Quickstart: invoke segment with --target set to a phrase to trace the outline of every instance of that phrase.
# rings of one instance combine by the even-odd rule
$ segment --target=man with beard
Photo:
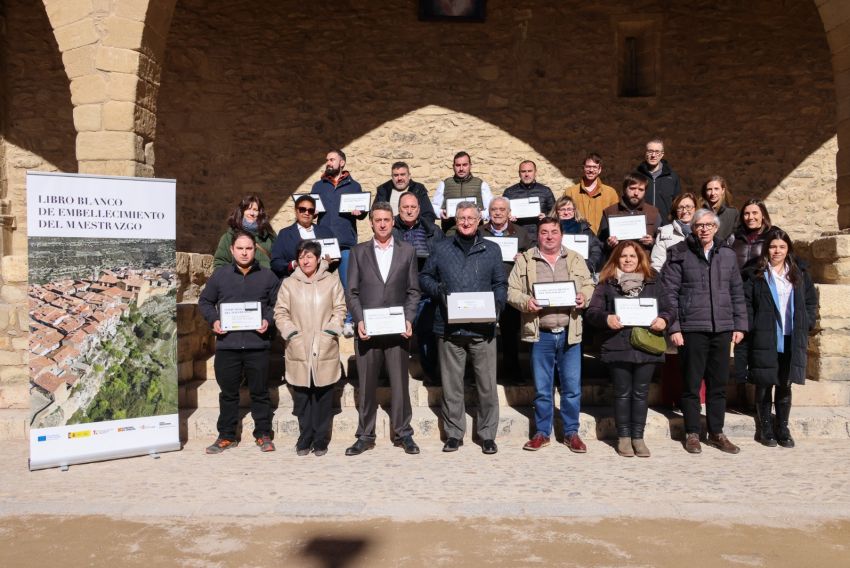
[[[409,167],[404,161],[399,161],[392,164],[391,169],[391,179],[378,187],[376,191],[375,202],[389,202],[395,216],[400,214],[399,206],[400,198],[404,193],[411,193],[417,198],[421,217],[432,223],[436,221],[436,216],[428,196],[427,190],[424,185],[418,182],[412,181]]]
[[[463,150],[454,155],[453,166],[454,175],[440,182],[437,187],[432,201],[433,209],[440,214],[442,229],[446,231],[455,226],[455,220],[447,215],[446,208],[446,200],[454,198],[474,198],[475,202],[485,221],[489,219],[488,212],[490,202],[492,198],[492,193],[488,184],[479,178],[472,175],[471,169],[472,165],[470,155]]]
[[[645,201],[657,208],[665,224],[669,217],[672,201],[681,191],[679,176],[674,172],[663,158],[665,152],[663,140],[653,139],[646,144],[645,160],[637,167],[637,171],[648,178]]]
[[[540,213],[535,217],[519,219],[512,215],[510,220],[523,228],[531,239],[532,245],[536,244],[537,226],[538,221],[549,215],[555,203],[554,195],[549,187],[539,183],[536,179],[536,164],[530,160],[524,160],[519,165],[519,171],[520,181],[506,189],[502,196],[510,200],[538,197],[540,206]]]
[[[351,177],[349,171],[345,169],[346,159],[345,153],[338,148],[327,153],[325,171],[320,180],[314,183],[310,193],[320,196],[325,211],[319,216],[318,227],[329,229],[338,240],[341,253],[340,263],[338,273],[344,289],[348,290],[347,277],[350,249],[357,244],[357,230],[356,221],[364,219],[368,212],[356,210],[349,213],[343,213],[339,212],[340,202],[340,196],[345,193],[362,193],[361,185]],[[346,314],[343,332],[346,337],[354,337],[354,326],[350,314]]]
[[[610,234],[609,221],[611,217],[631,215],[645,215],[646,232],[641,238],[636,239],[649,253],[654,243],[654,236],[657,229],[661,224],[661,218],[658,209],[645,202],[646,188],[648,180],[643,174],[635,172],[626,176],[623,183],[622,195],[619,203],[609,206],[604,210],[599,232],[599,239],[604,243],[609,254],[618,243],[617,237]]]

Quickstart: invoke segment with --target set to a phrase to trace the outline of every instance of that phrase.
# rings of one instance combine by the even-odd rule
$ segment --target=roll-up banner
[[[27,188],[30,330],[29,367],[31,407],[30,411],[30,470],[175,450],[179,449],[176,327],[175,180],[27,172]]]

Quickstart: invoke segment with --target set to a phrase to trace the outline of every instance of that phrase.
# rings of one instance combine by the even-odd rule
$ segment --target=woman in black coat
[[[581,215],[574,201],[568,196],[562,196],[556,203],[551,214],[560,220],[563,235],[583,235],[587,238],[588,246],[588,254],[585,260],[589,271],[593,274],[598,274],[604,262],[603,247],[601,242],[593,232],[589,224]]]
[[[753,198],[746,201],[741,210],[737,227],[733,236],[733,241],[731,245],[736,254],[739,267],[743,270],[747,263],[760,257],[768,231],[779,228],[772,225],[771,219],[765,203],[761,200]]]
[[[794,441],[787,426],[791,407],[791,383],[805,383],[808,339],[816,318],[817,296],[809,274],[796,262],[790,237],[781,229],[774,229],[768,233],[760,257],[745,274],[745,293],[750,331],[744,340],[748,366],[748,380],[756,385],[756,407],[759,430],[758,441],[767,446],[794,447]],[[771,403],[776,408],[777,426],[775,434],[771,420]]]
[[[656,355],[637,349],[631,345],[630,338],[633,328],[624,326],[616,313],[615,300],[621,298],[657,298],[658,316],[651,322],[650,329],[661,333],[669,324],[673,316],[661,302],[662,295],[648,256],[643,247],[634,241],[621,241],[614,249],[610,258],[600,273],[600,282],[595,291],[585,315],[590,324],[604,330],[601,348],[601,360],[608,365],[615,393],[614,410],[618,438],[617,453],[625,457],[649,457],[650,453],[643,439],[648,407],[649,385],[657,365],[664,360],[664,354]]]

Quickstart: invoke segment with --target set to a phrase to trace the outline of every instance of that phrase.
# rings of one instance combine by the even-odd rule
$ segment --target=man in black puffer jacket
[[[646,176],[649,180],[646,189],[645,201],[659,210],[663,224],[669,223],[672,200],[681,192],[680,180],[678,174],[672,170],[666,160],[662,159],[664,155],[664,143],[659,139],[655,139],[648,142],[646,146],[645,160],[637,167],[637,171]]]
[[[377,187],[375,202],[387,202],[391,204],[394,215],[399,215],[399,200],[401,195],[408,192],[416,196],[419,203],[421,217],[432,223],[436,223],[436,217],[425,186],[418,182],[412,181],[409,166],[404,162],[400,161],[392,164],[391,169],[391,179]]]
[[[682,407],[686,433],[685,449],[690,453],[700,453],[700,383],[704,377],[706,386],[706,415],[709,444],[729,453],[738,453],[739,448],[730,442],[723,432],[726,404],[726,386],[729,376],[730,343],[739,344],[748,328],[747,313],[742,281],[735,254],[732,250],[716,237],[719,221],[715,213],[706,209],[699,209],[692,219],[692,234],[671,248],[661,274],[662,287],[669,307],[676,317],[669,330],[671,340],[680,350],[683,379]]]

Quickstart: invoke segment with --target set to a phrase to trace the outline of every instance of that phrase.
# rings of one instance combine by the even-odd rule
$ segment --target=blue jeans
[[[348,291],[348,270],[350,253],[350,249],[346,248],[341,250],[341,255],[338,272],[340,280],[344,290]],[[346,311],[344,323],[352,323],[353,319],[349,311]]]
[[[531,344],[530,354],[535,388],[534,408],[536,431],[546,436],[550,436],[553,428],[554,408],[553,403],[554,373],[556,364],[560,380],[560,409],[565,435],[570,435],[578,432],[581,390],[581,344],[567,345],[567,330],[557,333],[540,330],[539,341]]]

